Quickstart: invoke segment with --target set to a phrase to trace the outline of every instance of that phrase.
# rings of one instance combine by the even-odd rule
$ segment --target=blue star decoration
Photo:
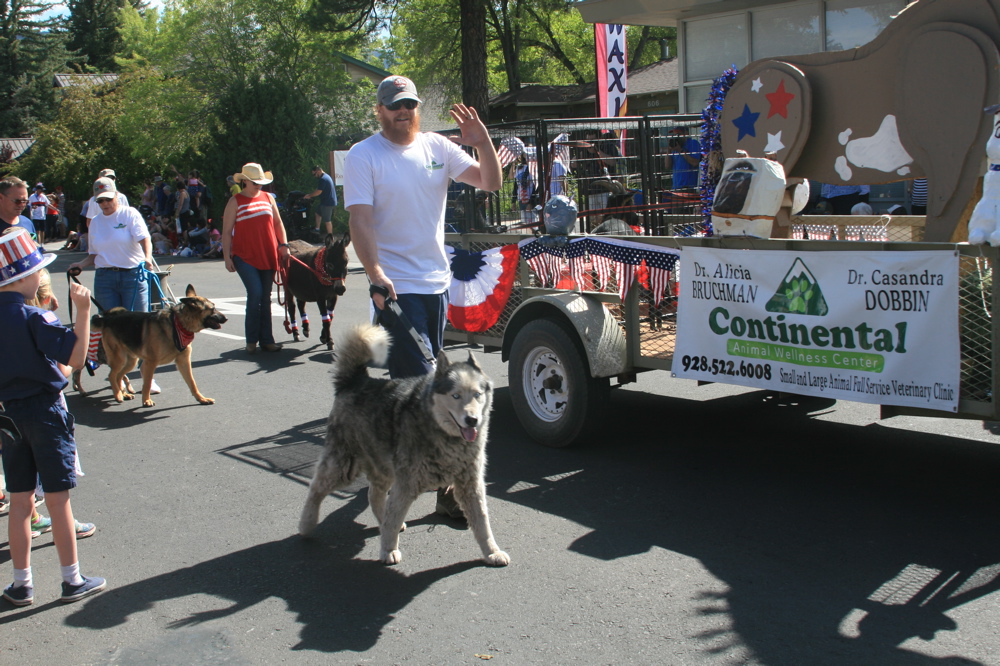
[[[738,137],[738,141],[743,139],[746,136],[756,137],[755,130],[755,124],[760,114],[751,112],[748,105],[745,103],[742,115],[731,122],[739,129]]]

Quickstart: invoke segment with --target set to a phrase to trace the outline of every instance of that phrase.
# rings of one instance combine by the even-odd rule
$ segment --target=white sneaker
[[[161,389],[154,379],[151,384],[150,393],[152,395],[159,394],[161,393]]]

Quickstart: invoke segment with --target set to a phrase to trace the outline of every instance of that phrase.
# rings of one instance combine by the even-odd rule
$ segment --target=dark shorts
[[[398,302],[402,310],[434,356],[442,349],[444,328],[447,321],[448,291],[438,294],[398,294]],[[391,377],[395,379],[428,374],[434,371],[433,363],[428,361],[408,329],[397,320],[388,325],[380,318],[379,323],[390,333],[392,340],[388,362],[388,369]]]
[[[326,223],[331,221],[335,206],[331,205],[327,206],[322,204],[318,209],[320,218],[322,223]]]
[[[66,491],[76,487],[77,483],[75,468],[76,445],[74,437],[75,427],[74,417],[68,411],[62,395],[47,393],[4,403],[5,414],[16,423],[20,436],[12,438],[5,433],[1,434],[2,440],[2,459],[7,490],[12,493],[33,492],[40,477],[42,489],[47,493]]]

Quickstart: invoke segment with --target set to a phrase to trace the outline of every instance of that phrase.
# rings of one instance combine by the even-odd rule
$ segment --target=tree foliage
[[[151,165],[136,160],[123,140],[119,124],[124,103],[118,82],[104,85],[70,87],[66,90],[56,118],[37,127],[35,144],[18,165],[17,174],[31,182],[38,180],[62,184],[67,192],[78,197],[89,196],[90,187],[99,171],[104,168],[115,168],[123,191],[134,194],[142,180],[142,175]]]
[[[66,71],[68,66],[74,59],[66,47],[68,36],[59,18],[45,18],[57,5],[49,0],[0,0],[0,136],[9,137],[29,136],[38,122],[49,120],[55,116],[57,104],[53,87],[53,74]]]
[[[577,10],[567,0],[473,0],[484,4],[487,12],[487,31],[484,52],[488,73],[488,84],[492,94],[517,89],[528,83],[555,85],[583,84],[595,80],[593,25],[584,23]],[[461,69],[460,37],[462,33],[460,7],[456,0],[395,0],[393,13],[391,46],[399,62],[399,70],[408,73],[419,85],[436,84],[444,86],[449,97],[459,97],[459,79],[456,75]],[[628,26],[629,61],[631,69],[659,59],[661,37],[675,42],[675,29]]]
[[[123,42],[120,33],[122,22],[122,9],[128,5],[127,0],[68,0],[70,41],[69,48],[75,51],[81,56],[83,65],[92,71],[104,73],[117,71],[115,56],[122,50]],[[137,4],[142,0],[134,0]]]
[[[181,171],[198,169],[211,188],[221,192],[225,178],[249,161],[257,161],[275,173],[280,190],[302,189],[314,183],[308,169],[313,163],[326,164],[328,152],[350,139],[370,134],[374,127],[371,83],[351,83],[337,52],[357,40],[353,34],[344,37],[317,30],[306,21],[307,0],[176,0],[159,9],[139,9],[128,1],[118,13],[119,44],[112,55],[120,74],[115,84],[69,89],[56,117],[38,127],[35,146],[17,168],[26,177],[63,183],[76,197],[86,196],[99,168],[116,168],[123,190],[138,194],[144,181],[175,166]]]

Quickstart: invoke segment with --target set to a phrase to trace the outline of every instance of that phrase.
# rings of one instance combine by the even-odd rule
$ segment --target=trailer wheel
[[[512,346],[509,366],[511,397],[519,421],[533,439],[541,444],[552,447],[563,447],[573,444],[584,433],[592,432],[598,423],[609,391],[609,380],[590,377],[585,359],[567,332],[552,319],[540,319],[531,322],[518,332]]]

